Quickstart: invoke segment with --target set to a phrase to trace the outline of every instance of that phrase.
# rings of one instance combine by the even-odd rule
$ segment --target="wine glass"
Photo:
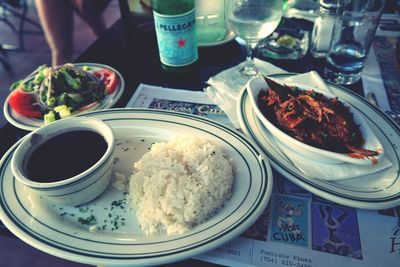
[[[247,55],[246,62],[243,69],[241,71],[242,74],[248,77],[252,77],[257,76],[259,72],[254,63],[253,53],[259,41],[265,38],[274,32],[280,21],[282,16],[282,0],[226,0],[226,14],[227,22],[232,31],[246,42],[247,50]]]

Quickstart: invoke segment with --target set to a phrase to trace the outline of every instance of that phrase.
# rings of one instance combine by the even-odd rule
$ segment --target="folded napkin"
[[[380,172],[392,166],[392,164],[387,158],[383,157],[377,164],[368,166],[363,166],[349,163],[333,164],[318,162],[308,158],[278,141],[274,140],[280,149],[292,162],[298,169],[310,178],[314,178],[326,180],[342,180]],[[208,95],[212,99],[224,110],[235,125],[239,129],[237,117],[237,97],[242,87],[249,81],[236,73],[242,66],[242,64],[224,71],[209,79],[208,84],[211,85],[204,90]],[[293,76],[283,79],[283,81],[300,83],[306,85],[318,88],[323,91],[332,92],[316,71],[311,72]],[[284,71],[268,63],[257,59],[256,64],[262,71],[265,74],[283,73]]]
[[[239,73],[239,70],[242,69],[245,62],[243,62],[238,65],[231,68],[223,71],[216,75],[210,78],[207,82],[210,86],[206,87],[204,90],[209,97],[225,112],[235,127],[239,130],[240,126],[237,117],[237,99],[241,89],[245,86],[249,79]],[[255,64],[263,74],[268,75],[285,72],[285,71],[267,62],[255,58]]]
[[[346,179],[359,177],[365,175],[377,173],[386,169],[392,166],[392,164],[388,159],[384,157],[380,159],[378,164],[374,165],[359,165],[348,163],[334,164],[330,164],[317,161],[308,158],[293,150],[279,141],[280,140],[275,139],[276,143],[284,154],[289,158],[296,167],[310,178],[315,178],[325,180],[342,180]]]

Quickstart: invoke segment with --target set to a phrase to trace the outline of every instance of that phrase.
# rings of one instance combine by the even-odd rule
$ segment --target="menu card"
[[[400,207],[392,209],[375,211],[365,210],[342,206],[328,201],[310,193],[294,184],[278,173],[274,171],[274,191],[268,206],[258,220],[250,228],[237,238],[210,252],[194,257],[197,259],[230,266],[255,266],[312,267],[324,266],[329,267],[346,266],[382,266],[389,267],[400,266]],[[173,110],[210,118],[233,127],[226,115],[204,92],[195,92],[184,90],[171,89],[140,84],[127,107],[135,107]]]

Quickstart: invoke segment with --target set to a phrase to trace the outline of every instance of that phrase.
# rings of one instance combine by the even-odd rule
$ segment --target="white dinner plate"
[[[213,121],[192,115],[167,111],[144,109],[111,109],[83,114],[86,116],[100,118],[112,127],[115,133],[117,143],[114,170],[126,176],[131,174],[133,163],[141,157],[151,146],[154,142],[166,141],[177,135],[196,135],[218,144],[232,161],[234,169],[234,182],[232,196],[220,211],[207,221],[193,228],[184,234],[174,235],[162,234],[147,236],[140,230],[135,214],[135,210],[127,208],[126,195],[112,187],[94,201],[80,207],[74,207],[55,205],[24,193],[24,187],[16,181],[11,172],[10,160],[19,143],[15,144],[3,157],[0,163],[0,219],[14,234],[27,243],[50,254],[70,260],[94,265],[115,266],[140,266],[166,263],[181,260],[214,249],[245,231],[253,224],[266,207],[271,195],[272,187],[272,175],[270,165],[263,155],[263,152],[243,135],[232,129]],[[96,226],[85,225],[96,220]]]
[[[123,93],[125,87],[125,83],[123,78],[121,74],[115,69],[109,66],[101,64],[95,63],[74,63],[75,66],[88,66],[91,70],[96,71],[102,69],[108,69],[114,71],[117,75],[119,79],[119,84],[116,90],[111,94],[106,94],[104,98],[101,101],[99,106],[94,109],[99,110],[110,108],[119,100]],[[30,118],[20,115],[12,110],[12,109],[8,102],[9,98],[8,96],[3,107],[3,112],[7,121],[16,127],[28,131],[32,131],[44,125],[44,121],[41,119]],[[90,112],[89,109],[88,111],[80,112],[81,113]]]
[[[366,175],[354,178],[337,181],[326,181],[308,177],[295,166],[289,159],[279,148],[273,136],[262,124],[253,110],[247,90],[242,90],[239,97],[239,104],[238,113],[239,121],[244,132],[262,148],[269,159],[273,167],[289,180],[309,191],[321,197],[340,204],[357,208],[372,209],[383,209],[393,207],[400,205],[400,173],[399,169],[400,147],[400,130],[398,125],[381,111],[370,104],[362,97],[340,86],[326,82],[333,93],[350,104],[363,116],[382,144],[384,148],[386,157],[394,164],[389,168],[376,174]],[[285,78],[292,74],[271,75],[277,78]]]

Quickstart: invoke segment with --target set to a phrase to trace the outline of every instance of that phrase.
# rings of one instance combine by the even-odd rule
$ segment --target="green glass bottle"
[[[174,73],[185,73],[190,72],[196,67],[198,59],[198,53],[196,36],[195,17],[195,7],[194,0],[152,0],[153,12],[160,58],[163,68]]]

